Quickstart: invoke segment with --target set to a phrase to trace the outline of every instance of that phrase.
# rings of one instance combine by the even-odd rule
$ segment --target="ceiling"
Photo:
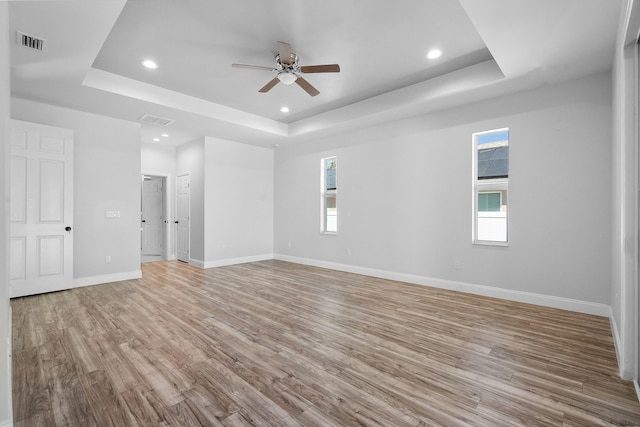
[[[325,0],[318,2],[291,0],[108,0],[10,1],[10,30],[14,38],[17,30],[47,40],[44,52],[38,52],[13,44],[11,51],[11,78],[12,96],[134,121],[146,114],[173,120],[169,126],[142,124],[143,143],[159,137],[160,143],[177,145],[205,135],[268,147],[291,143],[395,119],[605,71],[611,68],[621,4],[621,0],[402,0]],[[232,62],[274,67],[278,41],[290,42],[302,65],[339,63],[340,73],[308,74],[304,77],[321,92],[313,98],[296,85],[279,84],[266,94],[257,91],[276,75],[271,71],[231,68]],[[431,60],[425,56],[432,47],[443,50],[442,57]],[[151,71],[140,64],[145,59],[153,59],[159,67]],[[287,105],[289,113],[279,111]]]

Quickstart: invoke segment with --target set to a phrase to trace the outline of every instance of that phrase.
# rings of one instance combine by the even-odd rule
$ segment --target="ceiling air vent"
[[[36,37],[22,32],[17,30],[16,35],[16,41],[18,45],[26,48],[38,51],[45,51],[46,44],[46,40],[41,38]]]
[[[147,114],[144,114],[139,120],[140,122],[150,124],[161,126],[167,126],[174,122],[174,120],[160,117]]]

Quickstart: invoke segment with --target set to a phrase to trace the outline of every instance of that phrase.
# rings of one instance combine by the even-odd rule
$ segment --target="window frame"
[[[320,204],[321,209],[320,216],[320,233],[328,235],[336,235],[338,232],[337,209],[338,203],[338,191],[337,156],[330,156],[321,159],[321,178],[320,183],[321,187],[320,192],[321,199]],[[335,199],[336,221],[335,230],[328,230],[328,205],[327,201],[330,197]],[[332,159],[335,163],[335,189],[327,189],[327,172],[326,163]]]
[[[509,246],[509,204],[510,199],[509,184],[509,177],[486,180],[478,180],[478,138],[484,135],[507,132],[508,136],[507,142],[510,147],[510,129],[507,127],[472,133],[472,181],[472,244],[477,245],[500,246]],[[482,240],[478,239],[478,194],[487,192],[504,192],[507,198],[506,207],[506,240]],[[501,202],[503,197],[501,193]]]

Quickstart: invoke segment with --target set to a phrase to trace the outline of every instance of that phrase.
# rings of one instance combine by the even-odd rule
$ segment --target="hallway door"
[[[142,195],[141,242],[142,255],[163,255],[164,225],[164,185],[162,177],[148,176],[143,176],[142,185]]]
[[[177,199],[176,203],[177,217],[175,222],[176,226],[176,255],[178,260],[186,262],[189,262],[189,247],[190,241],[189,237],[190,227],[190,175],[186,173],[177,176]]]

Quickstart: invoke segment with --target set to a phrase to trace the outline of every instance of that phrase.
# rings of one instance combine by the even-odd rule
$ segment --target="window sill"
[[[473,245],[486,246],[491,246],[508,247],[510,243],[506,242],[488,241],[476,241],[472,242]]]
[[[323,235],[337,235],[337,232],[323,231],[319,232]]]

